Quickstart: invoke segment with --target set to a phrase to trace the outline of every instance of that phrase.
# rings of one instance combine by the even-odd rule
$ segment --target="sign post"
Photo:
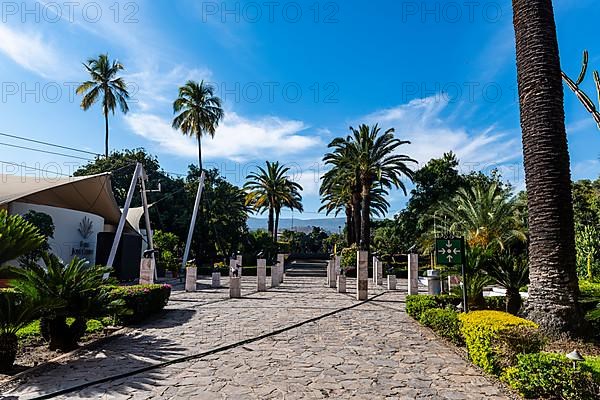
[[[464,237],[454,238],[450,238],[436,238],[435,243],[436,243],[435,250],[437,264],[451,266],[461,265],[462,278],[463,284],[463,311],[468,312],[467,292],[466,283],[466,261],[464,241]]]

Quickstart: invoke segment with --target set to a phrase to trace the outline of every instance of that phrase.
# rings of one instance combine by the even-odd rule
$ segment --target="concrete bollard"
[[[278,264],[277,263],[278,271],[279,282],[280,284],[284,283],[285,265],[285,254],[278,254],[277,258]]]
[[[408,257],[408,295],[418,295],[418,286],[419,282],[418,271],[418,254],[409,254]]]
[[[329,260],[328,263],[328,269],[329,285],[327,285],[331,288],[336,288],[336,277],[337,279],[335,268],[335,264],[334,260]]]
[[[397,279],[395,275],[389,275],[387,276],[388,280],[388,290],[396,290],[397,286]]]
[[[274,288],[280,286],[278,274],[279,270],[278,269],[277,264],[276,264],[271,267],[271,287]]]
[[[335,269],[335,273],[336,275],[340,275],[341,273],[341,257],[339,256],[334,256]]]
[[[220,272],[213,272],[212,275],[212,288],[219,288],[221,287],[221,283],[220,280],[221,276]]]
[[[381,261],[375,256],[374,256],[372,262],[373,260],[373,281],[374,285],[379,286],[383,285],[383,265]]]
[[[357,251],[357,293],[356,291],[357,300],[367,300],[368,296],[368,251]]]
[[[338,275],[337,278],[337,292],[340,293],[346,293],[346,276],[344,275]]]
[[[242,277],[243,263],[243,256],[241,255],[237,255],[236,260],[239,267],[239,273],[240,277]]]
[[[153,258],[142,258],[140,265],[140,273],[139,284],[154,284],[154,276],[155,262]]]
[[[259,292],[263,292],[267,290],[266,285],[266,259],[258,259],[257,262],[257,289]]]
[[[234,277],[230,278],[230,298],[241,298],[241,278],[237,277]]]
[[[185,292],[195,292],[197,289],[196,282],[197,284],[197,267],[188,267],[187,266],[186,271]]]

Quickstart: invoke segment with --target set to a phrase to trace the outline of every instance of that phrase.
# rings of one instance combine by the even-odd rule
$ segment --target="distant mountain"
[[[286,229],[291,230],[293,226],[293,230],[305,232],[311,231],[313,227],[319,227],[329,233],[338,233],[340,228],[343,229],[345,225],[345,218],[332,218],[310,219],[284,218],[279,220],[279,229],[282,230]],[[248,228],[253,231],[260,229],[266,230],[268,222],[267,219],[261,218],[248,218]]]

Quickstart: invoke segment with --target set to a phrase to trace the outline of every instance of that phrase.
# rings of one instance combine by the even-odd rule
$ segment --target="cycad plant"
[[[40,309],[40,303],[37,297],[26,296],[11,289],[0,290],[0,372],[8,372],[12,367],[15,360],[18,349],[18,341],[17,334],[18,330],[22,328],[38,316]]]
[[[77,347],[78,342],[85,332],[87,321],[92,318],[97,318],[112,314],[121,306],[121,302],[112,300],[107,290],[102,287],[109,282],[103,279],[104,274],[110,273],[112,269],[107,267],[97,266],[90,266],[87,261],[75,258],[70,263],[65,264],[55,256],[47,254],[43,256],[46,269],[36,265],[31,265],[17,271],[18,276],[13,285],[16,290],[30,297],[39,297],[44,304],[52,304],[52,307],[45,307],[41,323],[42,334],[49,343],[49,349],[67,351]],[[73,323],[67,323],[67,318],[73,318]]]
[[[0,210],[0,265],[17,258],[38,248],[44,243],[45,239],[39,232],[35,226],[28,222],[18,215],[8,215],[7,210]]]
[[[508,249],[497,254],[490,258],[486,271],[496,282],[506,290],[506,312],[516,315],[521,307],[521,299],[519,289],[529,283],[529,269],[526,254],[516,254]]]

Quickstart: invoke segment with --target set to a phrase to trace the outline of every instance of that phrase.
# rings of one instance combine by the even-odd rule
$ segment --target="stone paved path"
[[[121,399],[347,399],[509,399],[498,386],[483,376],[451,349],[413,321],[404,312],[404,292],[385,292],[380,288],[370,288],[370,297],[378,296],[371,301],[287,331],[202,358],[175,364],[94,386],[58,398]],[[287,277],[283,286],[265,293],[254,293],[255,278],[244,277],[243,290],[247,296],[238,300],[228,300],[228,289],[203,289],[195,293],[175,292],[164,316],[94,349],[87,350],[28,376],[16,386],[0,388],[1,399],[26,399],[187,355],[197,354],[248,339],[344,308],[359,304],[353,297],[354,280],[348,280],[349,295],[343,295],[324,287],[324,277]],[[201,287],[208,287],[208,280],[200,280]]]

